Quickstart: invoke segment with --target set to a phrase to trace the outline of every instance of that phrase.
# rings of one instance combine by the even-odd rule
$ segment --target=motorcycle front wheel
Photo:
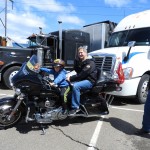
[[[7,128],[8,128],[14,125],[20,120],[22,113],[19,109],[17,110],[9,120],[7,119],[11,112],[12,108],[11,106],[5,105],[1,105],[0,108],[0,127]]]

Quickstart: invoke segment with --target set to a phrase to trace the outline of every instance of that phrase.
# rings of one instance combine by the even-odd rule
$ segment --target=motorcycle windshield
[[[30,59],[26,64],[26,68],[30,69],[28,70],[31,71],[30,73],[31,75],[33,71],[35,73],[39,73],[40,69],[40,64],[39,66],[38,60],[36,55],[33,55]]]
[[[17,86],[19,84],[23,84],[28,82],[29,84],[29,85],[33,83],[38,84],[42,84],[41,80],[42,80],[40,73],[39,75],[40,68],[40,64],[39,66],[38,60],[36,55],[33,55],[28,62],[24,63],[21,68],[16,75],[12,78],[12,82],[14,86]]]

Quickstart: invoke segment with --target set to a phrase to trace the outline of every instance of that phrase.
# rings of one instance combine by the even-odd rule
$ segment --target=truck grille
[[[105,57],[101,56],[93,56],[95,60],[96,66],[98,68],[102,71],[108,72],[108,73],[112,72],[112,71],[114,67],[114,60],[112,56],[103,56]]]

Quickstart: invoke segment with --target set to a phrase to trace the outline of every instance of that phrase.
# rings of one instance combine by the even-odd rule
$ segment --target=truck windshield
[[[29,40],[28,43],[28,47],[37,47],[38,46],[36,42]]]
[[[108,43],[108,47],[114,47],[127,46],[129,41],[136,41],[136,44],[134,45],[139,46],[150,46],[150,28],[138,28],[140,29],[125,30],[127,31],[114,32],[111,36]]]
[[[41,45],[47,46],[47,38],[43,36],[32,36],[28,38],[29,40],[28,44],[30,48],[31,47],[37,47]]]

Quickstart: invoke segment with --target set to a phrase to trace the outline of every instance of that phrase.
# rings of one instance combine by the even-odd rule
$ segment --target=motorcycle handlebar
[[[51,87],[58,88],[58,84],[57,86],[56,84],[50,85],[50,81],[52,83],[53,82],[48,76],[44,76],[46,77],[43,77],[43,79],[47,84],[50,88]]]

